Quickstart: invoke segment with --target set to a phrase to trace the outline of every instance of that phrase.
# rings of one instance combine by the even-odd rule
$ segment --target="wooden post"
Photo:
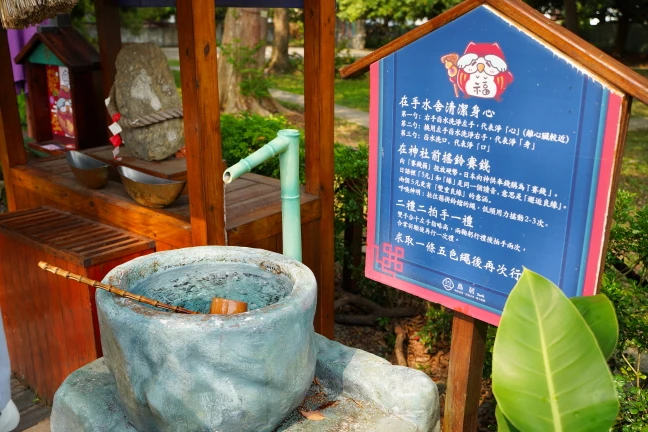
[[[312,242],[320,244],[319,269],[314,269],[315,275],[319,274],[317,310],[315,320],[315,330],[332,339],[334,327],[333,317],[334,293],[334,215],[333,210],[334,176],[333,135],[334,122],[335,30],[336,21],[334,0],[305,0],[304,9],[305,31],[304,52],[306,169],[306,193],[321,196],[321,214],[319,239],[310,239],[304,236],[304,249],[309,248]]]
[[[193,245],[225,245],[224,184],[222,180],[222,159],[219,98],[218,87],[215,5],[213,0],[187,0],[177,2],[178,36],[180,59],[185,143],[187,151],[187,170]]]
[[[121,47],[120,23],[119,10],[116,0],[95,0],[95,9],[97,32],[102,73],[102,85],[104,97],[108,97],[116,75],[116,59]]]
[[[16,211],[16,204],[11,167],[26,164],[26,154],[23,145],[23,139],[16,97],[12,68],[12,61],[9,50],[7,31],[0,26],[0,161],[2,168],[9,211]]]
[[[485,344],[488,324],[458,312],[454,312],[448,374],[444,418],[444,432],[474,432],[477,428],[477,418],[481,388],[482,375],[485,353]]]

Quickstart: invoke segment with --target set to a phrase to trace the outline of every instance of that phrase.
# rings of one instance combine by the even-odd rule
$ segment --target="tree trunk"
[[[613,51],[614,55],[621,57],[625,54],[628,37],[629,33],[630,25],[630,18],[628,13],[624,13],[622,12],[619,16],[616,36]]]
[[[366,27],[364,19],[357,19],[356,22],[356,37],[358,42],[355,44],[354,48],[359,49],[364,49],[366,42]]]
[[[288,50],[289,40],[289,16],[288,9],[284,8],[274,8],[273,22],[274,28],[274,37],[272,51],[272,56],[268,67],[265,73],[272,74],[283,74],[291,72],[293,68],[289,60],[289,54]]]
[[[221,111],[227,113],[236,113],[246,111],[262,115],[268,115],[279,110],[278,105],[269,95],[266,82],[263,73],[263,68],[265,57],[265,44],[267,33],[267,9],[257,8],[229,8],[226,15],[223,32],[221,53],[218,64],[219,92]]]
[[[569,30],[578,35],[578,26],[577,7],[576,0],[564,0],[565,27]]]

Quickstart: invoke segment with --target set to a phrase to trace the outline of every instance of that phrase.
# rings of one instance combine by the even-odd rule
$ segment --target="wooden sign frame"
[[[523,2],[516,0],[467,0],[342,70],[342,78],[354,77],[366,72],[371,67],[375,70],[379,61],[434,31],[484,5],[511,22],[519,28],[568,59],[613,90],[613,102],[617,114],[615,128],[609,128],[608,134],[616,136],[614,140],[607,139],[608,145],[603,150],[608,156],[600,168],[612,173],[603,179],[597,194],[609,194],[606,200],[597,200],[597,217],[592,223],[596,234],[590,250],[595,264],[588,270],[585,294],[592,294],[600,281],[611,223],[621,162],[628,126],[632,96],[648,103],[648,80],[605,54],[545,17]],[[444,423],[444,431],[474,431],[477,425],[477,414],[487,326],[483,318],[495,324],[498,320],[480,313],[474,314],[479,320],[464,313],[474,312],[458,304],[445,304],[455,310]],[[370,132],[370,140],[375,149],[378,132],[375,119]],[[372,104],[375,104],[376,85],[372,79]],[[368,234],[373,229],[369,225]]]

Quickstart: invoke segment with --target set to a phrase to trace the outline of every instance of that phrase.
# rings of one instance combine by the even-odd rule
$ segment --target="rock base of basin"
[[[383,359],[363,351],[350,348],[316,335],[318,354],[315,380],[302,404],[277,428],[276,432],[317,432],[337,431],[374,432],[439,432],[440,418],[438,391],[432,380],[423,373],[406,367],[394,366]],[[105,359],[101,358],[76,371],[67,378],[55,395],[51,419],[51,432],[140,432],[129,423],[119,401],[115,380],[107,367]],[[317,410],[325,417],[320,421],[307,420],[298,410],[312,411]]]

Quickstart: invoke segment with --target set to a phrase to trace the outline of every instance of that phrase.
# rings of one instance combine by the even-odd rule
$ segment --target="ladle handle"
[[[121,297],[127,298],[156,307],[169,310],[177,313],[192,314],[198,314],[200,313],[177,306],[167,304],[139,295],[134,294],[111,285],[105,284],[70,272],[49,264],[41,260],[37,265],[42,269],[48,271],[56,275],[82,283],[97,288],[102,289]]]

